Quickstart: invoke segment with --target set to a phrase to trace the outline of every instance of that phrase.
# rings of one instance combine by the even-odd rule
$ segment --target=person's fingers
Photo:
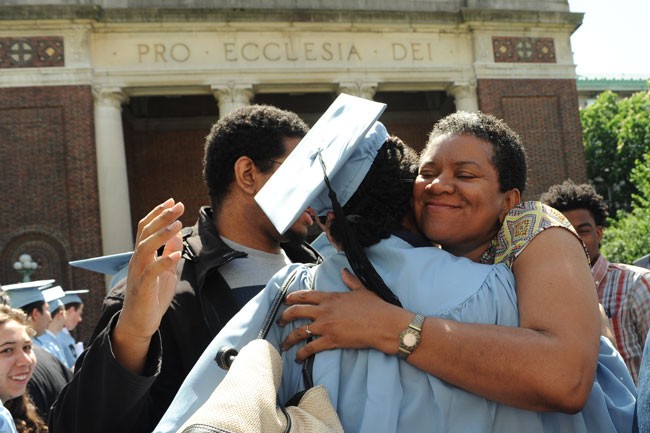
[[[313,355],[323,351],[335,348],[328,343],[326,338],[316,338],[303,345],[296,353],[295,361],[300,363],[304,362],[307,358]]]
[[[169,198],[164,202],[160,204],[153,209],[143,218],[138,222],[138,225],[136,237],[136,245],[139,241],[142,233],[147,226],[157,217],[163,212],[168,209],[174,206],[175,202],[173,198]]]
[[[184,211],[184,206],[182,202],[174,203],[172,198],[162,205],[155,208],[148,216],[141,220],[138,226],[138,234],[136,240],[136,244],[146,239],[167,226],[180,217]],[[173,205],[169,207],[164,207],[171,202]]]
[[[184,212],[184,205],[180,202],[165,210],[152,220],[141,233],[140,239],[135,248],[134,253],[129,265],[129,273],[134,272],[138,273],[142,272],[147,265],[156,259],[158,249],[171,240],[170,251],[180,250],[182,247],[182,239],[179,238],[182,225],[177,219]]]
[[[305,319],[314,320],[315,306],[303,303],[298,303],[300,304],[293,305],[284,310],[281,315],[277,322],[278,326],[284,326],[291,322],[295,320],[301,319]]]
[[[182,236],[180,231],[177,231],[165,244],[162,256],[173,254],[171,253],[178,251],[182,251],[183,247],[183,241]]]
[[[167,255],[161,256],[146,266],[140,276],[138,283],[131,286],[129,295],[133,296],[148,295],[142,291],[148,291],[151,296],[157,296],[159,287],[158,289],[156,282],[159,277],[166,272],[175,272],[177,262],[181,259],[181,251],[174,251]],[[153,290],[150,288],[156,288]]]
[[[330,293],[313,290],[300,290],[293,292],[289,293],[285,298],[284,303],[288,305],[305,304],[310,304],[315,305],[320,303],[330,295]]]
[[[314,330],[314,323],[310,322],[309,324],[299,327],[290,332],[282,343],[281,348],[284,352],[296,344],[300,343],[302,341],[318,336],[318,332]]]

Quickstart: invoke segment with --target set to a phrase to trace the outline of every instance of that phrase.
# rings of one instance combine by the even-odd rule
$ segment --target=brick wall
[[[520,134],[526,147],[529,165],[528,188],[524,198],[535,199],[551,185],[570,178],[577,182],[587,181],[578,106],[578,98],[575,80],[567,79],[529,80],[507,80],[483,79],[478,81],[478,96],[480,110],[503,119]]]
[[[0,284],[18,283],[20,277],[12,266],[21,253],[29,253],[40,265],[32,279],[54,278],[66,290],[87,289],[91,291],[86,297],[85,319],[88,325],[79,324],[78,337],[84,339],[88,337],[97,318],[104,293],[104,281],[101,275],[69,267],[67,261],[101,255],[101,244],[93,118],[93,101],[90,86],[63,86],[59,87],[0,88],[0,188],[3,192],[0,202]]]
[[[134,236],[137,230],[138,221],[145,216],[152,208],[170,197],[183,202],[186,210],[181,220],[184,226],[191,226],[196,222],[199,206],[210,205],[209,196],[202,177],[202,162],[205,137],[209,132],[209,128],[205,130],[135,131],[127,121],[124,121],[125,147],[127,157],[130,201]]]

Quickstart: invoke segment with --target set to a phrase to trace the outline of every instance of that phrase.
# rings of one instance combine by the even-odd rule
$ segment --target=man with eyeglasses
[[[201,207],[197,224],[183,230],[178,219],[184,211],[183,204],[170,199],[154,209],[139,222],[134,254],[130,262],[127,278],[118,284],[105,299],[103,311],[88,348],[77,361],[75,376],[61,394],[53,408],[49,426],[53,432],[77,433],[86,432],[151,432],[170,403],[183,380],[207,345],[229,319],[261,289],[275,272],[290,262],[314,262],[319,260],[318,254],[302,242],[312,221],[306,211],[286,235],[280,235],[254,200],[254,196],[307,132],[309,128],[296,114],[270,106],[253,105],[235,110],[215,124],[206,140],[203,173],[209,192],[212,207]],[[164,245],[163,254],[156,253]]]

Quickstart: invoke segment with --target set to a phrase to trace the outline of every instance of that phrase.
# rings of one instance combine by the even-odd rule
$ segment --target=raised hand
[[[182,251],[181,224],[178,218],[184,213],[184,204],[175,203],[173,199],[169,199],[155,208],[139,222],[134,253],[129,263],[126,294],[122,311],[111,336],[115,357],[124,367],[135,373],[142,373],[150,342],[171,302],[175,292],[176,280],[176,264],[180,260]],[[157,251],[164,245],[163,255],[158,256]]]

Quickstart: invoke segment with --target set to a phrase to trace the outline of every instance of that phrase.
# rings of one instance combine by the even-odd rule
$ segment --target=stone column
[[[339,93],[345,93],[350,95],[359,97],[370,100],[373,100],[375,93],[376,93],[377,83],[363,82],[358,81],[356,82],[341,82],[339,85]]]
[[[104,254],[114,254],[133,250],[133,240],[126,159],[121,110],[121,105],[129,99],[119,88],[94,89],[95,111],[95,131],[98,183],[102,241]]]
[[[455,101],[456,110],[459,111],[475,112],[479,110],[478,104],[478,100],[475,82],[461,82],[463,83],[456,82],[449,86],[447,93],[454,97]]]
[[[223,85],[212,85],[211,87],[215,98],[218,102],[219,113],[219,117],[222,118],[227,114],[236,109],[245,106],[250,105],[250,101],[253,95],[253,90],[251,85],[244,85],[232,83],[230,83]]]

